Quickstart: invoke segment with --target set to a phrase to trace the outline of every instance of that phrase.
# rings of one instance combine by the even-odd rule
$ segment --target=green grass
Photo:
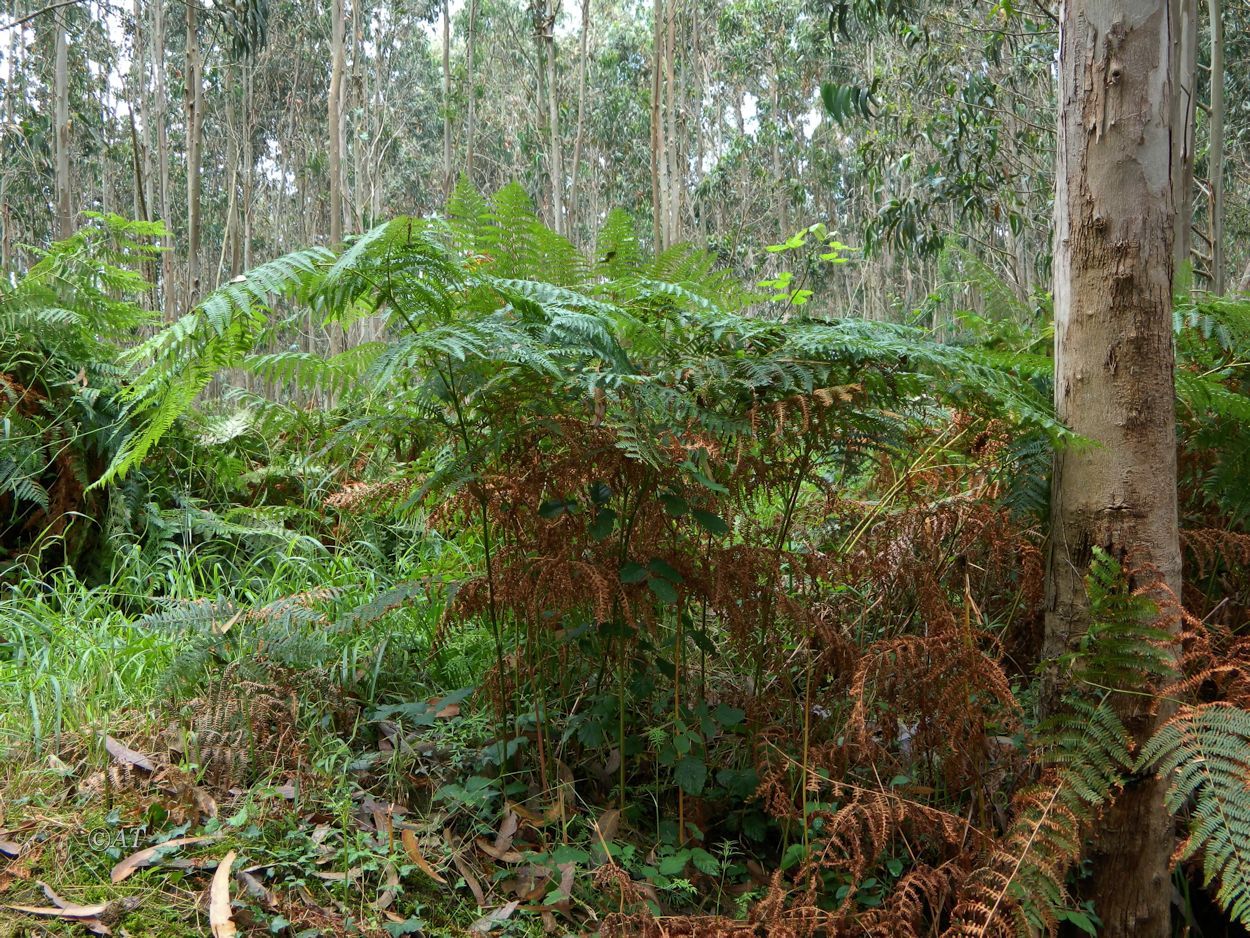
[[[355,544],[334,553],[280,555],[233,568],[191,553],[150,569],[137,560],[107,586],[90,587],[66,572],[9,586],[0,599],[0,750],[0,828],[30,847],[0,891],[0,904],[48,905],[41,882],[69,901],[97,902],[137,896],[142,903],[123,920],[129,934],[159,938],[208,933],[204,899],[209,873],[154,865],[114,886],[108,872],[121,857],[173,834],[219,832],[220,841],[186,848],[176,857],[219,857],[228,849],[239,850],[238,868],[260,866],[279,905],[270,911],[253,901],[236,914],[258,934],[299,934],[317,925],[302,896],[326,911],[320,933],[384,935],[386,920],[376,903],[389,868],[400,876],[400,891],[389,910],[426,923],[428,934],[459,934],[482,914],[466,892],[437,886],[405,857],[399,837],[382,844],[352,819],[362,793],[354,767],[361,754],[363,720],[372,706],[424,698],[472,681],[490,655],[487,634],[478,628],[457,632],[438,654],[431,653],[443,598],[437,589],[403,594],[404,602],[368,607],[371,600],[407,579],[453,575],[464,557],[422,543],[387,555],[368,544]],[[110,765],[100,737],[106,732],[157,758],[177,761],[160,733],[209,679],[235,660],[250,661],[260,649],[279,663],[301,698],[299,743],[305,749],[297,805],[274,791],[290,778],[261,774],[240,790],[214,791],[220,815],[201,824],[180,816],[175,797],[144,778],[85,795],[82,784]],[[277,616],[255,623],[241,617],[221,636],[202,620],[176,621],[191,600],[231,601],[243,608],[264,608],[310,590],[320,590],[308,616]],[[0,935],[83,935],[78,923],[0,914]],[[435,729],[460,759],[485,723],[474,715],[458,730],[446,725]],[[382,797],[403,783],[393,771],[368,783]],[[351,884],[327,881],[316,872],[359,869]],[[145,621],[145,616],[164,612],[170,621]],[[517,922],[510,933],[520,934],[531,926]]]

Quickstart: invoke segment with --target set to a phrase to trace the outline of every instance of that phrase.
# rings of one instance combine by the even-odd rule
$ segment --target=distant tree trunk
[[[665,26],[665,88],[666,150],[665,154],[667,189],[664,199],[666,230],[665,243],[670,246],[679,240],[679,218],[681,198],[681,183],[684,175],[679,170],[679,137],[677,123],[676,91],[677,85],[675,77],[677,0],[669,0]]]
[[[241,269],[238,273],[251,268],[251,247],[253,239],[253,205],[255,190],[255,156],[253,142],[253,135],[255,124],[254,66],[249,62],[245,67],[243,112],[244,116],[242,146],[242,205],[241,209],[242,225],[242,248]]]
[[[1225,114],[1224,86],[1225,80],[1223,16],[1220,0],[1208,0],[1211,51],[1210,60],[1210,125],[1209,149],[1210,219],[1211,259],[1210,270],[1211,290],[1221,296],[1226,290],[1226,264],[1224,238],[1224,224],[1225,202],[1224,194],[1225,156],[1224,152],[1225,138],[1224,128]]]
[[[1046,697],[1052,702],[1063,687],[1061,656],[1072,649],[1090,623],[1084,582],[1094,547],[1101,547],[1131,570],[1151,566],[1180,594],[1174,399],[1174,359],[1171,311],[1174,231],[1172,54],[1168,0],[1070,0],[1062,5],[1054,279],[1055,339],[1055,399],[1058,416],[1074,431],[1095,444],[1064,450],[1057,458],[1053,482],[1044,657],[1049,660]],[[1099,820],[1091,852],[1091,892],[1106,938],[1167,938],[1170,934],[1172,824],[1162,798],[1168,782],[1146,774],[1133,778]],[[1113,703],[1138,740],[1151,731],[1156,719],[1149,696],[1121,695]]]
[[[582,0],[581,32],[579,38],[577,117],[569,191],[569,233],[572,234],[575,220],[579,214],[579,181],[585,126],[586,83],[588,51],[588,39],[590,23],[591,0]]]
[[[367,77],[364,26],[365,0],[357,0],[352,5],[352,27],[353,33],[351,86],[354,104],[351,112],[357,116],[367,132],[368,128],[370,101],[367,83]],[[365,197],[366,157],[363,141],[367,133],[354,132],[347,138],[351,140],[352,183],[349,188],[356,231],[364,230],[367,224],[367,201]],[[354,120],[353,129],[357,128]]]
[[[70,167],[69,87],[68,72],[68,39],[65,25],[58,16],[55,31],[54,71],[54,131],[57,238],[68,238],[73,232],[73,218]]]
[[[442,100],[443,122],[443,182],[442,189],[444,201],[449,198],[454,184],[452,146],[451,79],[450,54],[450,15],[449,0],[443,0],[442,9]]]
[[[165,46],[164,0],[154,0],[152,7],[153,22],[152,43],[154,58],[154,100],[157,160],[156,166],[157,180],[157,209],[159,216],[172,231],[173,224],[170,212],[170,160],[168,135]],[[164,252],[161,257],[161,288],[163,312],[166,321],[172,321],[176,313],[174,254],[172,249]]]
[[[469,13],[466,40],[466,85],[468,91],[466,109],[465,140],[466,150],[464,170],[469,180],[473,183],[474,175],[476,129],[476,39],[478,0],[469,0]]]
[[[661,99],[664,49],[664,0],[653,0],[653,51],[650,114],[650,157],[651,167],[653,230],[655,253],[659,253],[667,247],[663,198],[667,184],[665,169],[665,154]]]
[[[239,73],[242,65],[236,62],[227,62],[224,68],[224,90],[226,110],[226,158],[225,171],[228,184],[224,242],[221,249],[221,258],[229,257],[228,275],[232,278],[242,272],[242,215],[239,197],[242,151],[241,140],[245,131],[239,117],[239,103],[236,98],[240,95]],[[219,262],[217,277],[219,286],[223,265]]]
[[[342,244],[344,236],[344,198],[343,159],[345,139],[345,110],[343,104],[343,96],[345,65],[346,21],[344,0],[333,0],[331,12],[331,75],[327,98],[328,103],[327,124],[329,187],[330,191],[329,218],[329,243],[336,247]],[[346,335],[342,327],[335,324],[329,328],[329,350],[332,355],[344,351],[346,347]]]
[[[788,190],[782,169],[781,146],[781,130],[780,91],[777,76],[778,66],[774,63],[774,74],[769,78],[771,111],[770,120],[772,124],[773,139],[771,156],[772,160],[773,182],[777,188],[779,235],[784,240],[791,235],[788,213]]]
[[[150,39],[145,25],[141,1],[134,0],[132,11],[134,18],[134,64],[131,70],[131,103],[129,108],[131,115],[132,142],[135,148],[134,164],[136,179],[136,190],[134,195],[135,217],[151,220],[155,199],[153,176],[152,137],[152,106],[148,78],[149,59],[151,54]],[[139,114],[139,127],[136,133],[135,112]]]
[[[1172,43],[1172,157],[1175,218],[1173,252],[1175,273],[1180,273],[1183,264],[1190,264],[1192,251],[1195,135],[1195,124],[1197,108],[1197,51],[1198,43],[1197,0],[1169,0],[1170,32]]]
[[[14,260],[14,247],[17,242],[14,215],[8,194],[11,172],[8,167],[1,167],[0,172],[0,266],[0,271],[8,272]],[[16,106],[18,94],[14,79],[17,74],[20,30],[11,28],[8,32],[8,44],[3,92],[5,126],[16,126]],[[10,22],[18,18],[17,0],[10,0],[6,10]]]
[[[546,120],[549,137],[548,169],[552,226],[557,233],[563,234],[565,230],[564,203],[564,172],[559,117],[559,96],[555,38],[554,34],[557,11],[555,0],[538,0],[532,8],[539,56],[539,66],[542,74],[540,84],[545,90]]]
[[[344,138],[342,93],[344,81],[345,59],[345,9],[344,0],[333,0],[331,15],[331,75],[327,98],[328,104],[327,127],[329,185],[330,206],[329,211],[329,240],[331,245],[340,245],[343,239],[343,182],[342,163]]]
[[[188,228],[186,302],[188,308],[197,301],[200,293],[201,194],[202,186],[203,92],[202,61],[198,37],[197,0],[189,0],[186,4],[186,36],[184,101],[186,113],[187,145],[187,207]]]

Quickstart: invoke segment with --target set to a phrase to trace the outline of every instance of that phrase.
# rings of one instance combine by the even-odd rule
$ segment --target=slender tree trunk
[[[449,0],[443,0],[442,11],[442,100],[443,122],[443,184],[442,189],[444,201],[449,199],[454,182],[452,147],[451,78],[450,53],[450,15]]]
[[[231,278],[242,272],[242,214],[238,196],[241,171],[241,141],[244,131],[239,115],[239,102],[240,88],[239,75],[242,65],[238,62],[227,62],[224,67],[224,90],[226,110],[226,134],[227,138],[225,174],[228,183],[225,239],[221,251],[221,258],[229,257],[228,273]],[[224,265],[219,262],[217,276],[219,285]]]
[[[1172,100],[1172,156],[1175,217],[1173,252],[1175,273],[1179,273],[1184,265],[1191,263],[1194,183],[1195,126],[1197,107],[1197,49],[1198,43],[1197,0],[1169,0],[1171,48]]]
[[[588,39],[590,23],[591,0],[582,0],[581,30],[579,38],[577,117],[569,191],[569,234],[572,235],[575,221],[580,214],[579,195],[579,181],[585,126],[586,81],[588,58]]]
[[[244,118],[242,144],[242,172],[243,176],[242,189],[242,246],[241,269],[236,274],[251,268],[251,247],[253,239],[253,203],[255,195],[254,175],[255,157],[253,142],[253,134],[255,125],[254,66],[249,60],[244,69]]]
[[[54,119],[55,179],[57,238],[68,238],[73,232],[73,217],[70,168],[69,90],[68,71],[68,40],[66,28],[59,16],[55,28],[54,75]]]
[[[565,230],[564,203],[564,171],[559,119],[559,95],[555,40],[554,34],[557,9],[555,0],[543,0],[533,6],[540,69],[542,74],[540,85],[545,87],[546,120],[549,137],[548,172],[549,177],[552,226],[557,233],[563,234]]]
[[[1208,0],[1211,51],[1210,60],[1210,121],[1209,156],[1211,264],[1210,268],[1212,292],[1222,296],[1226,288],[1226,265],[1224,235],[1225,200],[1224,196],[1225,136],[1224,131],[1225,109],[1224,90],[1225,76],[1224,53],[1224,33],[1221,0]]]
[[[788,213],[788,190],[782,169],[781,148],[781,133],[780,92],[776,65],[774,65],[774,74],[769,77],[771,110],[770,121],[772,125],[773,140],[771,149],[772,167],[774,184],[778,187],[776,191],[779,231],[780,238],[785,239],[791,235]]]
[[[1134,571],[1151,565],[1179,595],[1180,559],[1178,541],[1172,321],[1171,314],[1174,222],[1172,41],[1168,0],[1068,0],[1061,7],[1060,90],[1054,264],[1055,392],[1057,415],[1092,445],[1066,449],[1057,458],[1053,486],[1044,655],[1049,661],[1047,697],[1052,701],[1064,685],[1059,662],[1087,629],[1089,612],[1084,582],[1095,546],[1102,548]],[[1106,938],[1165,938],[1169,937],[1171,821],[1163,802],[1166,780],[1135,776],[1099,821],[1091,853],[1091,892]],[[1149,696],[1120,694],[1113,702],[1137,739],[1149,733],[1157,720]]]
[[[653,0],[653,54],[650,111],[650,146],[654,247],[657,254],[666,248],[666,228],[662,200],[666,185],[664,169],[664,154],[661,100],[664,46],[664,0]]]
[[[188,0],[186,6],[185,101],[187,137],[187,265],[186,304],[188,308],[198,300],[200,292],[201,193],[202,187],[203,91],[202,62],[198,36],[197,0]]]
[[[173,223],[170,212],[170,162],[167,120],[168,106],[166,83],[164,0],[153,0],[152,7],[153,24],[152,43],[154,58],[154,115],[156,135],[157,210],[162,221],[172,230]],[[171,247],[161,255],[161,291],[164,319],[171,322],[176,312],[174,253]]]
[[[465,158],[465,173],[472,184],[474,175],[476,128],[476,43],[478,0],[469,0],[469,11],[466,41],[466,76],[467,94],[465,136],[466,153]]]
[[[0,254],[0,273],[8,273],[14,261],[14,249],[17,242],[14,214],[9,196],[9,187],[12,170],[8,167],[0,167]],[[3,97],[5,126],[16,126],[17,83],[20,30],[11,28],[8,32],[8,48],[5,60],[5,79],[3,87]],[[10,0],[6,10],[10,22],[18,18],[17,0]]]
[[[346,16],[344,0],[333,0],[331,14],[331,75],[328,93],[327,135],[328,139],[328,165],[330,194],[329,217],[329,243],[334,247],[341,245],[344,237],[344,220],[345,216],[343,160],[345,145],[345,111],[343,100],[345,73]],[[329,351],[333,356],[346,350],[346,332],[337,323],[329,327]]]
[[[665,106],[665,173],[666,189],[663,199],[665,212],[666,244],[670,247],[679,240],[679,216],[681,196],[680,186],[683,176],[679,171],[676,93],[677,84],[675,79],[677,0],[669,0],[665,26],[664,58]]]
[[[357,0],[352,5],[352,29],[353,33],[351,86],[354,104],[350,109],[353,114],[353,133],[346,138],[351,141],[352,182],[348,189],[351,195],[352,211],[351,216],[354,220],[354,230],[361,231],[366,227],[365,168],[365,149],[363,142],[367,139],[369,102],[367,83],[367,70],[364,64],[366,56],[364,30],[365,0]],[[358,123],[363,125],[365,133],[362,133]]]
[[[343,176],[342,165],[344,136],[343,131],[343,111],[342,94],[344,82],[345,58],[345,9],[344,0],[333,0],[331,16],[331,75],[327,98],[328,104],[327,127],[329,187],[330,204],[329,211],[329,240],[332,247],[341,244],[343,237]]]

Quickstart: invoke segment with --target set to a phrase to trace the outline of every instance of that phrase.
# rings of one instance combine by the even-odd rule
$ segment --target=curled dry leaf
[[[602,813],[595,823],[595,834],[605,844],[613,840],[619,827],[620,813],[619,808],[610,808]]]
[[[253,873],[247,870],[240,870],[235,873],[236,879],[247,893],[249,897],[261,904],[266,910],[274,911],[276,907],[275,901],[269,891]]]
[[[445,884],[446,880],[438,873],[421,852],[415,834],[411,830],[404,828],[401,833],[401,837],[406,854],[425,874],[438,883]]]
[[[470,932],[477,933],[486,933],[492,930],[496,924],[506,921],[521,904],[516,900],[512,900],[504,905],[495,909],[475,922],[470,927]]]
[[[562,805],[558,802],[547,807],[540,814],[518,803],[509,802],[508,807],[510,811],[515,813],[528,824],[534,827],[542,827],[554,823],[562,817]]]
[[[74,921],[81,925],[91,934],[108,936],[113,934],[110,928],[104,923],[103,918],[115,919],[137,906],[139,901],[136,897],[129,897],[106,904],[99,917],[89,917],[67,916],[68,912],[73,909],[94,908],[79,906],[62,898],[47,883],[39,882],[40,887],[49,900],[60,912],[62,917],[72,917]]]
[[[484,837],[478,837],[475,842],[478,848],[484,853],[500,862],[514,864],[524,862],[525,856],[516,850],[501,850]]]
[[[210,889],[209,922],[213,938],[235,938],[237,931],[232,918],[229,888],[231,867],[236,856],[236,852],[232,850],[222,859],[214,875]]]
[[[494,842],[495,849],[501,852],[510,850],[519,824],[518,816],[515,811],[509,810],[505,815]]]
[[[400,884],[400,877],[394,864],[388,862],[385,866],[383,881],[383,886],[375,902],[375,907],[381,910],[387,909],[395,900]]]
[[[155,771],[155,767],[149,758],[145,755],[124,745],[109,735],[104,735],[105,749],[113,759],[118,762],[131,765],[146,772],[151,773]]]
[[[115,884],[121,882],[138,869],[154,863],[164,851],[185,845],[195,843],[212,841],[220,838],[220,834],[212,834],[179,838],[175,838],[139,851],[125,858],[113,867],[110,876],[111,882]]]
[[[444,829],[444,839],[450,852],[454,864],[480,907],[485,905],[485,895],[479,882],[470,866],[463,858],[460,851],[455,848],[450,830]]]

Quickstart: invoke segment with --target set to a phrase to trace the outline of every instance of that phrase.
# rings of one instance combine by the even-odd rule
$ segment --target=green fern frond
[[[1174,814],[1189,808],[1189,834],[1179,855],[1184,859],[1202,853],[1205,883],[1219,882],[1216,898],[1231,917],[1243,925],[1250,926],[1250,787],[1250,712],[1223,703],[1186,708],[1166,722],[1143,749],[1138,760],[1141,770],[1152,770],[1171,780],[1166,802]]]

